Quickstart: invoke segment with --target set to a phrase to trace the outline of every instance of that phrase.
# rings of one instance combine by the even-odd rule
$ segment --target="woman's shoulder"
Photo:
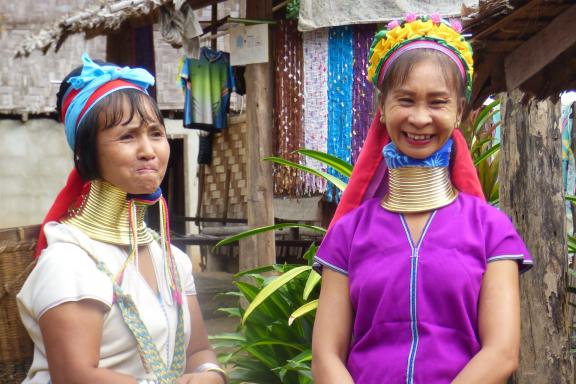
[[[500,220],[504,219],[509,220],[508,216],[502,211],[497,207],[478,197],[460,191],[458,199],[463,210],[474,212],[482,217],[486,219],[493,219]]]
[[[346,222],[357,221],[361,219],[366,217],[366,215],[370,215],[375,212],[374,207],[380,207],[381,198],[376,197],[364,201],[359,205],[349,211],[340,218],[338,222]]]

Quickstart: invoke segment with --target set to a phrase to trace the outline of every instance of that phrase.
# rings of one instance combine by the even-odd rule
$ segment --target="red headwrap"
[[[362,149],[360,153],[347,187],[343,194],[329,227],[331,227],[345,214],[357,207],[364,201],[376,196],[381,183],[386,182],[386,169],[382,151],[385,145],[390,141],[386,128],[380,121],[380,110],[375,116]],[[452,161],[450,176],[453,184],[459,191],[485,199],[478,176],[465,140],[460,130],[456,129],[452,133],[454,157]]]

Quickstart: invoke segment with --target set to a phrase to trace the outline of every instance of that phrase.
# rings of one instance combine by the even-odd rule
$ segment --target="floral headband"
[[[413,49],[425,48],[437,50],[445,54],[455,62],[458,67],[466,86],[466,96],[470,98],[472,85],[473,71],[473,53],[471,45],[467,42],[461,33],[462,29],[461,23],[456,20],[450,22],[443,20],[437,13],[429,16],[418,16],[413,13],[408,13],[404,21],[399,22],[395,20],[390,22],[387,26],[387,30],[383,30],[377,33],[371,46],[368,58],[369,63],[368,70],[368,78],[376,87],[380,88],[383,79],[394,61],[404,53]]]

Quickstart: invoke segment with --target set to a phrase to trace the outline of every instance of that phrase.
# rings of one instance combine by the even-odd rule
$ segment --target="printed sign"
[[[268,24],[258,24],[250,26],[239,26],[233,29],[230,34],[230,56],[231,66],[261,63],[269,62]]]

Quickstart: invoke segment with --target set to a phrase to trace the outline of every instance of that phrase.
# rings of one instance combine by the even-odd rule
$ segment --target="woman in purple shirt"
[[[312,369],[315,383],[421,383],[430,384],[459,383],[504,383],[517,367],[520,339],[519,273],[532,265],[531,257],[507,216],[485,202],[466,146],[458,127],[470,93],[473,72],[471,47],[461,35],[459,23],[448,24],[437,16],[423,17],[408,15],[402,23],[392,22],[388,30],[377,33],[370,52],[369,77],[380,91],[380,109],[331,227],[316,256],[316,262],[323,267],[323,282],[314,330]]]

